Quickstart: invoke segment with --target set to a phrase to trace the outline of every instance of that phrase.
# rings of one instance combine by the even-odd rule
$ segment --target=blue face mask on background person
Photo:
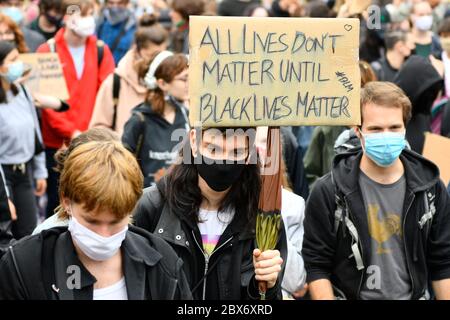
[[[391,166],[394,162],[400,155],[404,148],[406,147],[405,132],[384,132],[378,133],[364,134],[360,131],[361,134],[364,138],[365,144],[363,148],[366,155],[380,167],[387,167]]]
[[[6,78],[9,83],[12,83],[21,77],[24,73],[24,66],[23,62],[19,61],[12,63],[8,66],[8,70],[6,74],[2,74],[3,77]]]
[[[7,7],[0,10],[5,15],[12,19],[17,25],[21,25],[24,19],[24,15],[22,11],[18,8],[14,7]]]

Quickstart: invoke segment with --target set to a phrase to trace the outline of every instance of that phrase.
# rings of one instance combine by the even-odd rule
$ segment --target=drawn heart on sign
[[[345,26],[344,24],[344,29],[347,31],[351,31],[352,29],[352,25],[346,24]]]

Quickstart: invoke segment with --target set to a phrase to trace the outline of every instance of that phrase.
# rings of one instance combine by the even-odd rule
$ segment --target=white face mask
[[[119,232],[109,237],[105,237],[101,236],[79,223],[73,215],[69,220],[68,229],[71,234],[73,240],[80,250],[90,258],[96,261],[104,261],[114,256],[120,248],[128,230],[128,226]]]
[[[416,26],[418,30],[424,31],[428,31],[431,29],[433,22],[433,18],[430,14],[429,16],[422,16],[417,18],[415,22],[415,26]]]
[[[82,37],[87,37],[92,36],[95,32],[96,25],[95,22],[95,18],[92,16],[89,16],[85,17],[78,17],[74,19],[70,25],[70,28],[78,35]]]

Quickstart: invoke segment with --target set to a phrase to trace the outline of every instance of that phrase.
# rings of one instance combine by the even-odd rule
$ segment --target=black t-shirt
[[[57,28],[54,32],[47,32],[41,29],[41,28],[39,25],[39,17],[38,17],[30,24],[29,28],[39,33],[44,36],[45,39],[48,40],[54,37],[56,34],[58,30]]]

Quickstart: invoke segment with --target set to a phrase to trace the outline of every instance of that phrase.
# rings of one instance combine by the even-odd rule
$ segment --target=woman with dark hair
[[[237,300],[259,298],[257,281],[267,281],[266,299],[281,298],[281,267],[283,260],[280,255],[285,259],[286,239],[283,229],[277,246],[279,250],[268,250],[261,253],[255,246],[255,223],[261,186],[260,168],[249,151],[252,147],[248,132],[244,132],[244,127],[231,133],[224,128],[218,129],[212,128],[203,130],[192,129],[182,153],[183,161],[172,167],[168,175],[154,186],[146,190],[135,210],[134,219],[136,225],[160,236],[172,246],[183,261],[183,265],[194,299]]]
[[[42,196],[46,190],[46,179],[48,174],[45,165],[45,154],[42,147],[42,139],[36,111],[29,92],[22,86],[16,86],[15,82],[23,76],[24,68],[23,62],[19,61],[19,52],[10,42],[0,41],[0,75],[1,79],[0,92],[0,162],[5,173],[6,183],[11,199],[17,208],[17,219],[14,223],[12,230],[16,239],[31,234],[37,223],[37,209],[35,196]],[[34,179],[36,183],[36,190],[34,190]]]
[[[188,126],[187,109],[185,105],[188,98],[188,60],[184,54],[173,54],[168,51],[163,51],[155,55],[150,65],[144,66],[140,72],[140,77],[144,82],[147,89],[147,95],[145,102],[133,109],[133,114],[125,126],[122,141],[127,148],[138,157],[144,176],[144,186],[148,187],[164,175],[165,171],[173,162],[178,154],[176,147],[179,143],[179,138],[185,136]],[[178,135],[172,139],[173,134]]]
[[[15,46],[20,53],[27,53],[29,50],[25,41],[24,35],[17,24],[9,17],[5,15],[0,13],[0,40],[9,42]]]
[[[90,128],[97,127],[103,127],[110,128],[122,136],[125,123],[129,120],[133,108],[144,102],[147,93],[147,89],[140,80],[138,73],[142,65],[146,66],[156,51],[166,50],[168,37],[168,33],[161,24],[157,23],[156,17],[152,15],[145,15],[141,17],[139,26],[135,34],[134,42],[133,46],[120,61],[113,74],[109,75],[102,84],[97,95],[93,113],[90,123]]]

